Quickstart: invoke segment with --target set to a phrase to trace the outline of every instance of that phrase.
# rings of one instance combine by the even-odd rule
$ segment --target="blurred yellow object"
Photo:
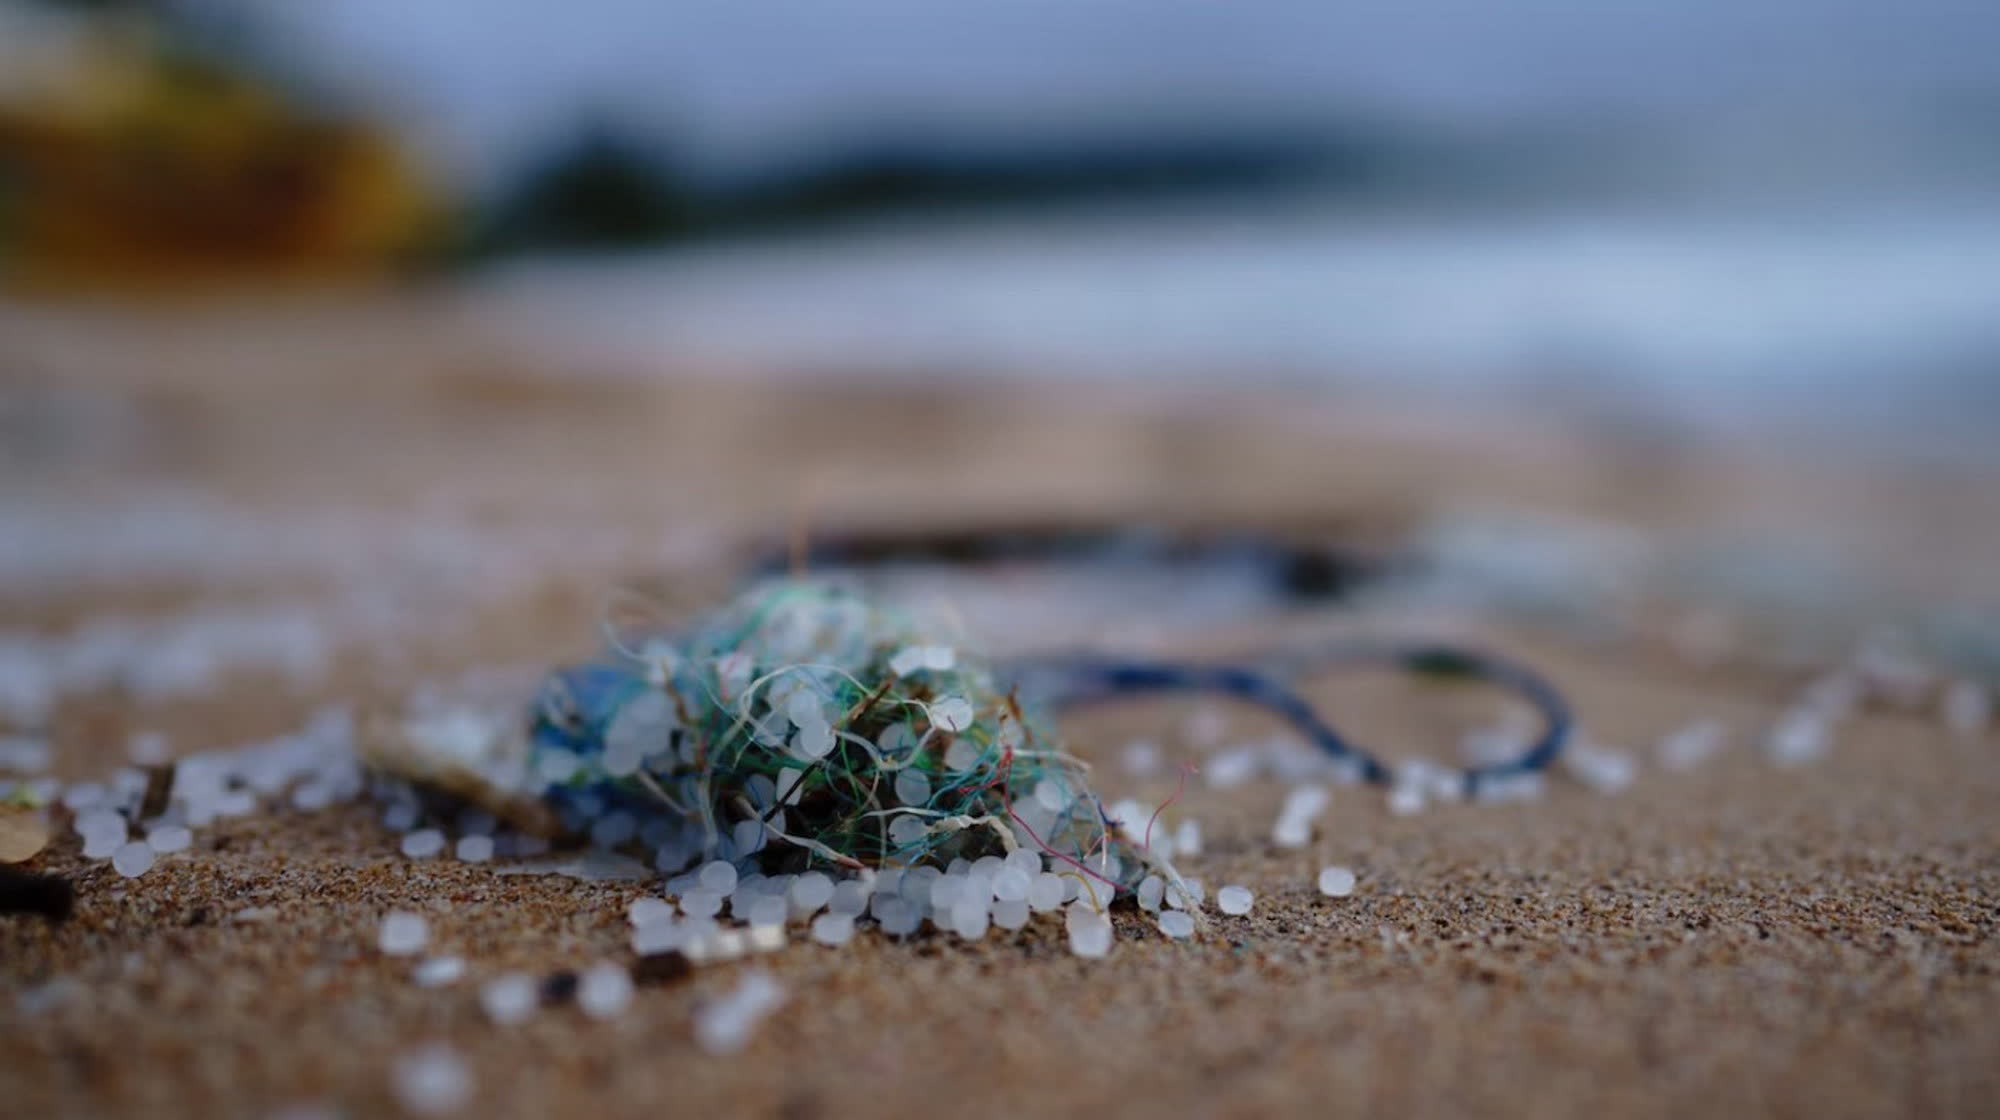
[[[161,292],[197,287],[379,275],[405,260],[423,243],[439,212],[395,143],[365,125],[322,115],[225,60],[168,49],[149,27],[129,22],[67,37],[67,54],[42,52],[36,79],[0,89],[0,287],[36,291],[116,290]]]

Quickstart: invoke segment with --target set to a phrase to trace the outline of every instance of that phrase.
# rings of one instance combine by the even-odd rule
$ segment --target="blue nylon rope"
[[[1149,661],[1081,656],[1030,659],[1016,667],[1017,674],[1046,686],[1045,700],[1057,709],[1145,694],[1188,692],[1219,694],[1264,708],[1279,716],[1329,756],[1356,766],[1362,779],[1384,786],[1392,781],[1394,772],[1375,755],[1353,743],[1322,718],[1310,703],[1280,682],[1279,676],[1239,666]],[[1488,783],[1545,770],[1559,755],[1571,734],[1572,718],[1566,699],[1545,678],[1517,662],[1470,648],[1421,643],[1404,645],[1342,645],[1290,655],[1281,660],[1291,672],[1321,668],[1375,665],[1401,668],[1409,672],[1483,680],[1517,693],[1535,707],[1545,723],[1540,737],[1513,760],[1463,770],[1464,792],[1470,798]]]

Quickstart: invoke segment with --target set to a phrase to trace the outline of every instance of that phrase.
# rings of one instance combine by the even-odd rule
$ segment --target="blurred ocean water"
[[[477,305],[528,347],[554,343],[645,365],[687,361],[808,371],[885,371],[916,376],[1015,373],[1119,379],[1242,380],[1515,398],[1548,390],[1633,399],[1671,418],[1725,427],[1747,416],[1855,429],[1871,440],[1984,447],[2000,432],[2000,206],[1934,205],[1796,210],[1706,208],[1372,214],[1297,199],[884,223],[614,257],[521,261],[483,280]]]

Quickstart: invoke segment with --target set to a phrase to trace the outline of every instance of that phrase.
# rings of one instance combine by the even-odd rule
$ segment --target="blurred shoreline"
[[[597,366],[650,369],[678,363],[752,369],[953,377],[1049,373],[1136,388],[1220,378],[1239,388],[1372,390],[1495,407],[1558,395],[1566,407],[1638,418],[1727,438],[1837,433],[1862,453],[1992,459],[2000,416],[2000,207],[1967,203],[1764,213],[1724,210],[1368,212],[1278,194],[1253,201],[1033,212],[975,219],[856,222],[816,232],[611,256],[520,260],[471,279],[471,314],[527,352],[594,356]]]

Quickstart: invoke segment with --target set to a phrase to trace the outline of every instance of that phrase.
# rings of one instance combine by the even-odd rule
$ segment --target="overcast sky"
[[[1947,99],[1974,97],[2000,107],[2000,4],[1989,0],[1196,0],[842,0],[678,0],[424,0],[364,0],[288,5],[209,0],[246,6],[339,88],[391,105],[449,166],[472,170],[507,163],[593,110],[671,131],[703,167],[722,173],[765,166],[895,129],[897,136],[932,143],[998,144],[1178,125],[1273,120],[1310,124],[1361,113],[1463,124],[1661,119],[1712,124],[1799,118],[1878,124]]]

